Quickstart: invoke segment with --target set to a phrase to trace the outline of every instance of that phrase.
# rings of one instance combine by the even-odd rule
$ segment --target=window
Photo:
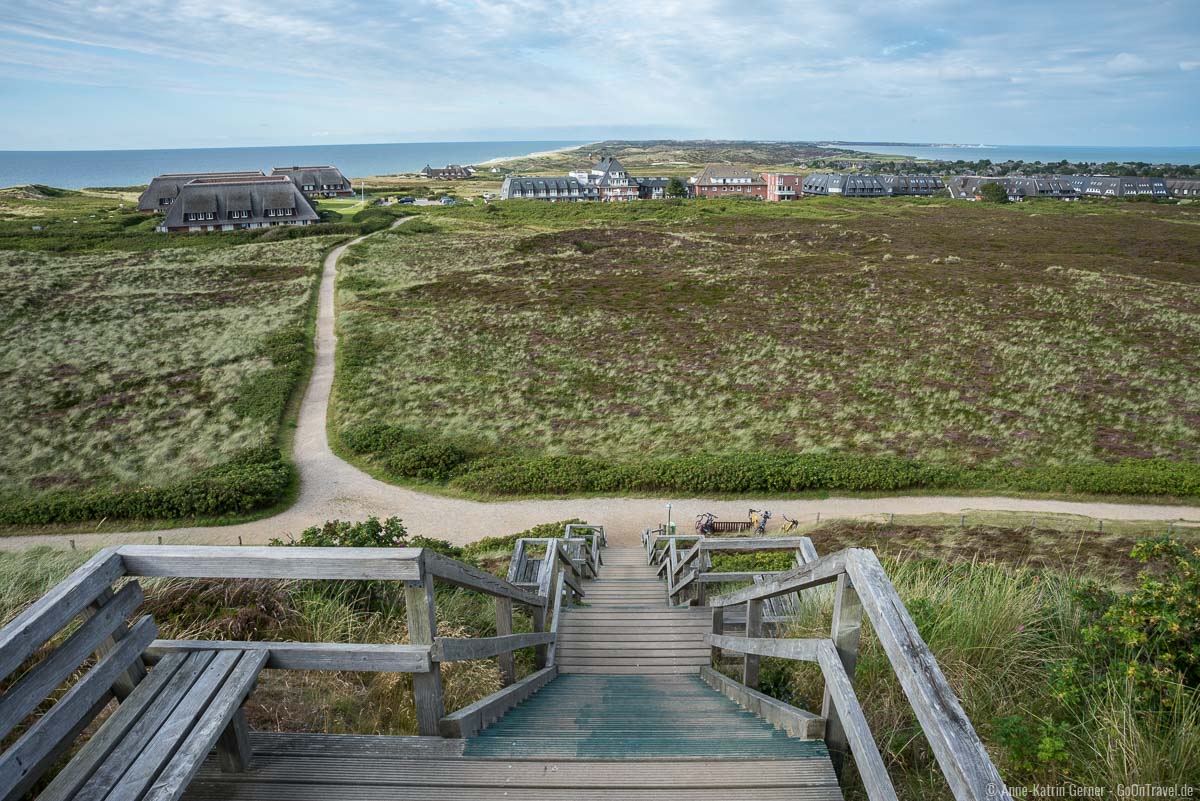
[[[166,197],[162,197],[159,202],[160,206],[168,206],[172,204],[174,198]]]
[[[251,216],[251,212],[248,210],[230,210],[228,213],[228,219],[232,220],[241,219],[247,219]]]

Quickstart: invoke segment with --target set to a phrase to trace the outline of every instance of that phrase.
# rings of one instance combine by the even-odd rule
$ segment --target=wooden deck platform
[[[438,745],[427,742],[430,738],[252,733],[251,740],[254,754],[249,772],[236,775],[221,773],[215,759],[205,764],[183,797],[184,801],[472,801],[511,799],[535,801],[592,801],[635,798],[650,801],[727,801],[733,798],[754,801],[835,801],[842,798],[829,758],[816,754],[771,759],[750,758],[710,761],[702,757],[668,759],[647,757],[619,760],[592,758],[489,758],[455,754],[472,743],[450,740]],[[824,748],[818,741],[795,741],[811,748]]]

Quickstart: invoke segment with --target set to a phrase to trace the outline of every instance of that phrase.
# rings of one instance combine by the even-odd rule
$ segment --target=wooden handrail
[[[849,549],[819,559],[784,572],[772,580],[748,587],[711,599],[709,605],[715,607],[733,606],[753,600],[762,600],[787,594],[811,587],[836,581],[838,576],[846,572],[846,554],[855,549]]]
[[[709,604],[714,608],[714,632],[705,638],[712,648],[745,654],[745,684],[753,688],[757,682],[757,658],[765,656],[820,662],[827,685],[822,713],[828,720],[826,739],[832,747],[844,743],[855,755],[869,795],[890,800],[895,794],[882,768],[864,748],[869,735],[850,684],[855,669],[861,616],[865,612],[956,799],[963,801],[987,801],[1012,798],[966,714],[873,551],[851,548],[804,563],[771,579],[712,599]],[[761,604],[764,600],[837,581],[831,637],[827,640],[783,640],[756,637]],[[730,637],[722,634],[723,609],[740,604],[747,604],[747,637]],[[816,553],[805,548],[798,555],[807,559]]]

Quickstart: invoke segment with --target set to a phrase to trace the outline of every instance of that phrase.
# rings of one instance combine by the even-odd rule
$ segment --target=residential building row
[[[260,170],[250,171],[168,174],[155,177],[139,198],[139,210],[148,213],[163,213],[163,219],[155,228],[161,232],[193,232],[250,229],[286,225],[309,225],[320,221],[311,199],[353,195],[351,184],[337,168],[327,165],[304,167],[298,166],[274,168],[269,176]]]
[[[423,177],[430,179],[441,180],[459,180],[471,178],[476,172],[474,167],[450,164],[443,168],[433,168],[428,164],[418,173]]]
[[[572,171],[567,176],[523,176],[509,175],[504,178],[499,195],[499,199],[534,199],[556,202],[596,201],[601,202],[624,202],[633,200],[664,198],[670,178],[661,177],[635,177],[630,175],[615,157],[603,157],[590,169]]]
[[[1040,177],[1010,176],[1005,177],[961,176],[950,179],[947,185],[951,198],[974,200],[982,198],[981,187],[989,183],[998,183],[1006,189],[1009,200],[1018,201],[1035,197],[1075,200],[1082,198],[1113,198],[1148,197],[1154,199],[1200,197],[1200,179],[1181,179],[1129,176],[1090,176],[1069,175]]]

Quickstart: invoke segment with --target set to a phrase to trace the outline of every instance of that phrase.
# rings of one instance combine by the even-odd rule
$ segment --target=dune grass
[[[929,485],[1036,491],[1062,467],[1159,461],[1192,466],[1200,445],[1200,390],[1193,378],[1200,370],[1200,227],[1175,223],[1200,220],[1200,211],[1179,205],[1029,202],[1016,209],[924,199],[820,200],[774,204],[721,201],[557,205],[515,202],[429,212],[433,230],[381,235],[356,248],[339,281],[340,333],[336,424],[342,435],[389,423],[476,457],[591,457],[615,463],[683,456],[826,454],[915,460],[921,464],[983,471],[984,478],[954,476]],[[463,489],[485,493],[494,476],[458,479]],[[1042,471],[1039,480],[1011,480],[1007,471]],[[506,462],[492,471],[503,478],[518,474]],[[1191,478],[1173,485],[1194,493]]]

